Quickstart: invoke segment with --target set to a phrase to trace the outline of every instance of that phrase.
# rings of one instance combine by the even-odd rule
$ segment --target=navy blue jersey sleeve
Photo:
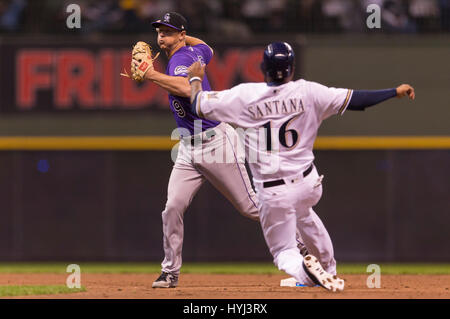
[[[397,92],[395,88],[390,89],[382,90],[354,90],[350,101],[348,107],[349,110],[359,110],[361,111],[370,106],[375,105],[393,97],[397,96]]]

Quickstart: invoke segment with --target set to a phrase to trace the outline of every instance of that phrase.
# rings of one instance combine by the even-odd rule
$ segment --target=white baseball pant
[[[304,178],[301,174],[284,178],[285,184],[271,187],[263,188],[263,182],[255,182],[259,206],[261,224],[266,242],[274,259],[274,264],[281,270],[294,277],[300,282],[311,285],[313,284],[302,268],[303,259],[297,246],[296,239],[296,227],[299,230],[309,253],[317,257],[326,271],[332,274],[336,274],[336,262],[334,258],[333,246],[329,235],[322,222],[312,208],[320,200],[322,193],[321,177],[318,176],[317,170],[314,166],[312,172]]]

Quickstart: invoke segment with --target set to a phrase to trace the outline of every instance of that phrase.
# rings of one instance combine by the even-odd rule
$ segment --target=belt
[[[196,135],[191,135],[190,138],[188,137],[187,139],[190,139],[191,146],[194,146],[195,142],[195,140],[202,140],[201,135],[202,134],[198,134]],[[209,130],[205,132],[205,135],[208,140],[209,139],[215,136],[216,134],[217,133],[213,130]]]
[[[285,182],[283,179],[279,179],[279,180],[270,181],[262,183],[264,188],[272,187],[285,184]],[[310,174],[313,168],[313,164],[311,164],[310,167],[303,172],[303,176],[304,178]]]

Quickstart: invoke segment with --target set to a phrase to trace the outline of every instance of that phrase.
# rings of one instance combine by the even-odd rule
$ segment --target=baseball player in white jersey
[[[266,242],[273,257],[276,266],[307,286],[318,284],[331,291],[343,290],[344,281],[336,277],[336,263],[331,239],[324,225],[312,207],[317,204],[322,194],[322,179],[313,163],[314,159],[313,148],[319,127],[323,120],[335,114],[343,114],[346,109],[360,110],[395,96],[407,96],[414,100],[414,88],[405,84],[393,89],[374,91],[366,91],[325,87],[320,84],[302,79],[293,82],[294,53],[289,44],[282,42],[269,44],[264,51],[262,69],[265,76],[265,82],[240,84],[228,90],[217,92],[203,92],[200,84],[204,74],[204,67],[197,63],[193,64],[188,71],[191,87],[192,111],[202,118],[224,121],[239,129],[245,129],[243,137],[253,177],[259,203],[260,220]],[[295,235],[297,227],[310,254],[303,258],[296,244]]]

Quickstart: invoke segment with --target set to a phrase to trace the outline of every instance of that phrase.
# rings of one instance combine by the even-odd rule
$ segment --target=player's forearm
[[[198,95],[202,90],[202,86],[201,81],[195,80],[191,82],[191,93],[190,97],[191,105],[191,109],[193,113],[198,115],[196,106],[197,104],[197,99]]]
[[[202,40],[201,39],[190,36],[186,36],[186,45],[193,46],[200,44],[204,44],[208,46],[211,50],[213,53],[213,49],[206,43]]]
[[[184,97],[190,97],[190,86],[187,78],[179,76],[171,76],[161,73],[157,71],[154,71],[146,76],[146,78],[151,81],[158,85],[173,95]]]
[[[352,110],[363,110],[367,107],[375,105],[393,97],[397,97],[401,98],[405,96],[412,100],[416,99],[415,98],[415,91],[413,87],[408,84],[402,84],[396,88],[383,90],[375,90],[371,91],[361,90],[357,90],[353,91],[352,96],[347,109]]]
[[[395,88],[390,89],[382,90],[354,90],[351,99],[347,108],[349,110],[357,110],[361,111],[368,107],[378,104],[386,100],[397,96],[397,92]]]
[[[204,41],[198,38],[193,37],[191,36],[187,36],[187,34],[185,38],[186,44],[186,45],[193,46],[200,44],[207,44]]]

